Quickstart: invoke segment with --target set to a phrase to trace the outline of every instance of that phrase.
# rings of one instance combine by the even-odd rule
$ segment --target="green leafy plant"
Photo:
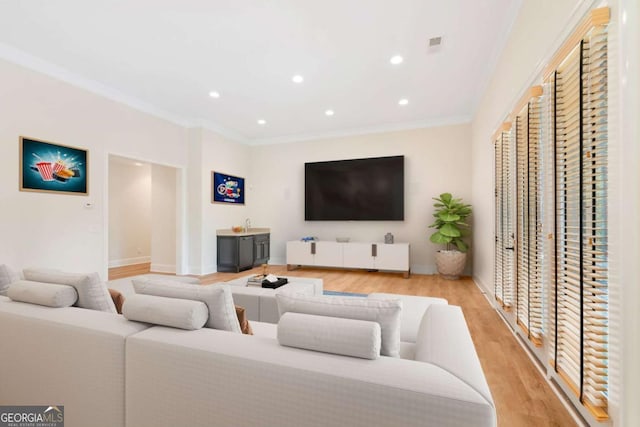
[[[471,205],[463,203],[461,199],[453,198],[450,193],[442,193],[439,198],[432,198],[437,202],[433,204],[436,209],[433,215],[437,220],[428,227],[437,229],[430,237],[430,241],[437,244],[445,244],[448,251],[454,244],[460,252],[465,252],[468,250],[468,246],[463,239],[468,233],[469,226],[466,220],[471,215],[472,211]]]

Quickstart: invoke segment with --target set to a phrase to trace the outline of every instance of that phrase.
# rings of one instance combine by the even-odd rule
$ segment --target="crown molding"
[[[471,123],[472,115],[459,116],[414,122],[409,122],[394,124],[389,124],[357,128],[353,128],[329,132],[309,134],[302,134],[260,139],[252,139],[245,142],[249,145],[267,145],[309,141],[328,139],[361,135],[400,131],[436,127]]]
[[[180,126],[189,127],[189,122],[184,118],[159,108],[151,104],[121,92],[113,88],[42,59],[3,43],[0,43],[0,58],[10,62],[41,73],[98,95],[116,102],[124,104],[132,108],[168,121]]]
[[[56,79],[140,111],[186,128],[201,128],[209,130],[233,142],[249,145],[264,145],[317,140],[416,129],[470,123],[472,119],[471,115],[458,116],[405,123],[377,125],[358,128],[352,128],[329,132],[278,136],[277,137],[252,139],[234,130],[227,128],[207,119],[188,119],[167,111],[94,80],[85,77],[60,66],[27,53],[21,50],[0,42],[0,59],[16,64]]]
[[[249,141],[247,137],[240,133],[231,129],[222,126],[216,123],[206,119],[198,119],[190,122],[187,126],[189,128],[202,128],[214,132],[230,141],[243,144],[248,145]]]

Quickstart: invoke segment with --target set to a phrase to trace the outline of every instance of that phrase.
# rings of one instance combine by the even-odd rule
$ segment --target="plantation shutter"
[[[606,27],[600,26],[594,28],[570,53],[553,74],[551,83],[553,88],[555,170],[555,234],[556,238],[552,322],[553,334],[551,355],[554,368],[584,404],[599,420],[607,419],[608,370],[608,276],[607,243],[607,48]]]
[[[530,246],[529,219],[529,168],[528,107],[528,103],[523,110],[517,115],[515,122],[516,145],[517,193],[517,216],[516,267],[517,276],[516,285],[516,312],[517,324],[521,326],[525,332],[529,335],[529,298],[530,262],[529,253]]]
[[[540,101],[541,87],[532,88],[533,97],[515,118],[517,182],[517,219],[516,270],[517,274],[516,285],[516,322],[536,346],[542,345],[543,321],[542,230],[542,213],[540,183],[541,170],[540,165]]]
[[[503,129],[498,136],[495,143],[496,163],[496,203],[495,210],[496,214],[495,259],[495,285],[494,290],[495,296],[499,303],[506,311],[512,307],[513,291],[514,243],[513,196],[515,181],[513,174],[514,151],[511,145],[511,132]]]
[[[583,212],[583,295],[584,363],[583,398],[586,405],[596,412],[607,407],[608,333],[608,258],[607,254],[608,238],[607,213],[607,147],[608,143],[607,120],[608,116],[607,75],[607,36],[605,27],[598,27],[583,42]]]

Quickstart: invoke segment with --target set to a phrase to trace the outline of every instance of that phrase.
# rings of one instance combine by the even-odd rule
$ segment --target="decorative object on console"
[[[437,229],[430,237],[430,241],[437,244],[446,244],[446,250],[439,250],[436,255],[436,263],[439,273],[446,279],[454,280],[458,279],[463,270],[466,263],[466,253],[469,246],[465,243],[464,238],[468,233],[469,226],[466,221],[472,212],[471,205],[463,203],[461,199],[452,197],[451,193],[442,193],[439,198],[432,198],[437,202],[433,204],[436,209],[432,215],[437,219],[428,227]],[[454,244],[457,249],[453,248]]]
[[[385,234],[384,239],[385,244],[393,244],[394,242],[394,237],[392,233],[389,232]]]
[[[80,148],[71,147],[20,136],[20,191],[48,192],[81,195],[88,195],[88,151]]]
[[[336,241],[342,243],[348,243],[350,240],[350,238],[348,237],[336,237]]]
[[[245,179],[240,177],[234,176],[212,171],[212,203],[224,203],[240,205],[245,205]]]

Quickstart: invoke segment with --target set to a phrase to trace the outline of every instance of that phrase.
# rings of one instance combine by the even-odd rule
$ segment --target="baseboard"
[[[152,263],[150,267],[150,272],[165,273],[176,274],[176,265],[162,264],[160,264]]]
[[[410,266],[411,270],[411,273],[417,274],[421,274],[430,275],[437,274],[437,270],[435,265],[427,264],[428,265],[419,264],[415,264]]]
[[[151,256],[142,256],[144,257],[126,258],[127,259],[110,260],[108,264],[108,268],[120,267],[151,262]]]
[[[472,275],[472,279],[476,284],[484,293],[488,295],[493,296],[493,293],[476,275]]]
[[[286,259],[284,258],[270,258],[268,264],[271,265],[286,265]]]

